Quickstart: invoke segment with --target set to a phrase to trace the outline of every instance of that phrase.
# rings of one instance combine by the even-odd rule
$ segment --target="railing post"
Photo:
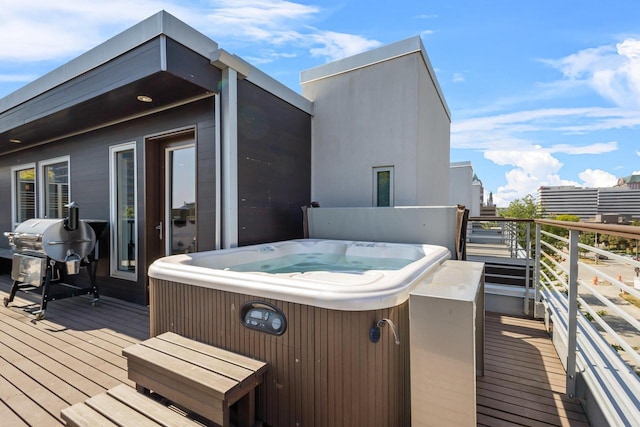
[[[500,223],[501,233],[502,244],[507,244],[506,240],[508,231],[506,227],[506,223],[505,221],[501,221]]]
[[[529,296],[530,284],[530,263],[531,249],[530,228],[530,224],[528,221],[526,224],[526,230],[525,253],[525,286],[524,309],[524,314],[528,316],[530,311],[529,306],[530,300]]]
[[[569,239],[569,275],[568,282],[569,286],[568,301],[569,305],[568,314],[567,360],[566,393],[573,398],[576,394],[576,368],[577,324],[577,308],[578,286],[578,244],[579,230],[570,230]]]
[[[534,278],[535,290],[534,315],[535,318],[540,318],[544,317],[544,313],[539,313],[539,307],[543,307],[539,302],[541,298],[540,285],[541,278],[540,269],[541,259],[540,255],[541,247],[541,225],[536,223],[535,250]]]
[[[509,243],[510,257],[514,259],[514,223],[510,222],[507,225],[509,231],[508,233]]]

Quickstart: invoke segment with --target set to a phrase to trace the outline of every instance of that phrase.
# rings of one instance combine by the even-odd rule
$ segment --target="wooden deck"
[[[497,427],[506,426],[587,426],[588,422],[578,401],[565,395],[565,373],[555,350],[542,322],[527,319],[491,314],[487,314],[485,329],[485,376],[479,379],[477,386],[477,417],[479,426]]]
[[[126,360],[121,353],[122,349],[149,337],[149,319],[147,307],[131,304],[104,297],[96,307],[90,306],[91,297],[76,297],[47,303],[46,319],[35,322],[32,316],[23,310],[37,306],[38,297],[19,292],[13,303],[7,308],[0,304],[0,424],[8,426],[63,426],[60,410],[102,392],[123,382],[135,386],[127,380]],[[0,298],[7,296],[10,288],[10,277],[0,275]]]
[[[23,310],[36,306],[39,298],[19,292],[16,299],[8,309],[0,305],[0,424],[10,426],[61,426],[60,410],[104,391],[121,383],[133,385],[127,378],[126,361],[121,352],[123,348],[139,342],[149,337],[148,308],[104,297],[98,306],[92,308],[89,297],[77,297],[48,303],[46,319],[36,322]],[[524,319],[488,314],[486,325],[485,376],[478,381],[478,426],[511,426],[588,425],[579,404],[564,395],[564,377],[561,365],[550,341],[539,322]],[[10,286],[10,278],[0,275],[0,298],[7,296]]]

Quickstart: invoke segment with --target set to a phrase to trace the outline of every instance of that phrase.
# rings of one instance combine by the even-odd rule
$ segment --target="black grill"
[[[72,202],[69,206],[69,217],[62,219],[31,219],[22,223],[12,232],[5,232],[13,251],[12,262],[12,285],[9,297],[5,297],[3,302],[6,307],[14,300],[17,291],[41,292],[41,303],[38,309],[31,310],[38,320],[44,318],[47,302],[79,295],[93,294],[93,305],[100,299],[95,276],[96,265],[98,258],[96,243],[106,228],[108,221],[96,220],[78,220],[78,206]],[[72,276],[79,275],[82,270],[87,271],[86,286],[76,284],[83,281],[81,277],[73,279],[74,284],[67,283]]]

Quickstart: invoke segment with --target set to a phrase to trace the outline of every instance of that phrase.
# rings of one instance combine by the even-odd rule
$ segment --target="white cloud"
[[[640,127],[640,111],[627,110],[622,108],[551,108],[519,111],[482,117],[477,117],[453,122],[451,129],[451,147],[457,149],[470,149],[476,151],[483,151],[485,158],[500,166],[514,167],[505,174],[506,183],[493,193],[497,206],[506,206],[511,200],[535,193],[540,185],[590,185],[597,182],[606,184],[610,182],[612,175],[602,172],[584,171],[583,184],[561,178],[560,173],[563,165],[555,156],[560,154],[573,156],[586,155],[596,155],[614,152],[619,149],[618,141],[583,143],[579,144],[559,143],[543,146],[543,141],[566,140],[569,134],[589,134],[599,130]],[[588,141],[596,136],[581,139]]]
[[[102,42],[110,36],[162,9],[168,8],[182,12],[186,10],[167,1],[144,0],[133,2],[126,0],[98,0],[90,2],[80,2],[72,0],[60,0],[53,2],[45,0],[0,0],[0,61],[41,61],[69,57],[85,51]]]
[[[594,107],[592,108],[552,108],[533,110],[526,110],[503,114],[472,118],[454,121],[451,126],[451,147],[458,149],[510,149],[515,146],[522,147],[531,147],[539,143],[536,135],[542,132],[553,132],[561,139],[566,134],[579,134],[602,130],[640,127],[640,111],[631,111],[618,108],[608,108]],[[573,150],[606,152],[616,148],[612,142],[574,148]],[[564,152],[568,152],[572,147],[564,146]]]
[[[207,11],[206,18],[210,23],[212,32],[223,37],[228,36],[238,39],[261,41],[277,45],[299,40],[301,34],[293,29],[302,27],[308,22],[319,12],[319,7],[281,0],[216,0],[211,2],[212,8]]]
[[[547,149],[550,153],[581,154],[602,154],[615,151],[618,149],[618,144],[614,141],[610,142],[602,143],[594,143],[589,145],[581,146],[572,145],[566,144],[558,144],[554,145]]]
[[[46,0],[0,0],[0,61],[39,61],[72,57],[101,43],[115,34],[161,10],[165,10],[193,26],[222,44],[237,46],[250,43],[253,47],[264,46],[264,58],[256,58],[256,62],[265,63],[274,59],[273,50],[286,48],[285,55],[295,55],[293,49],[304,50],[312,55],[332,60],[341,58],[379,46],[380,42],[360,35],[319,30],[311,24],[320,17],[322,10],[320,6],[283,0],[211,0],[202,6],[194,5],[183,6],[184,2],[173,0],[140,0],[133,2],[126,0],[97,0],[90,2],[79,2],[75,0],[58,0],[54,2]]]
[[[574,86],[579,85],[587,86],[604,98],[621,107],[630,108],[640,107],[640,40],[633,38],[628,38],[614,46],[608,45],[583,50],[558,60],[543,60],[548,64],[561,71],[565,79],[561,84]]]
[[[422,14],[415,17],[418,19],[434,19],[438,17],[438,15],[434,14]]]
[[[465,79],[463,74],[461,73],[454,73],[453,77],[452,78],[452,82],[456,83],[463,82],[464,82]]]
[[[520,198],[528,194],[535,194],[540,185],[575,185],[574,181],[562,180],[558,174],[563,165],[558,159],[552,156],[550,152],[539,147],[535,147],[529,150],[489,150],[484,153],[484,157],[501,166],[514,166],[514,168],[505,173],[506,184],[498,188],[494,195],[494,200],[498,206],[507,206],[510,201],[516,198]]]
[[[360,35],[322,30],[311,25],[321,12],[321,7],[282,0],[217,0],[212,2],[212,8],[206,16],[209,23],[207,29],[216,41],[221,42],[228,38],[231,43],[262,43],[271,47],[265,48],[267,60],[257,60],[261,63],[268,62],[273,59],[273,50],[286,48],[289,56],[296,55],[290,52],[296,49],[307,50],[312,57],[323,57],[327,62],[349,56],[380,46],[380,42]]]
[[[582,186],[594,188],[599,187],[610,187],[614,186],[617,182],[617,177],[605,171],[600,170],[587,169],[580,173],[579,177],[583,182]]]
[[[344,58],[382,45],[377,41],[368,39],[364,37],[352,34],[338,33],[330,31],[318,31],[317,33],[309,35],[311,39],[320,46],[310,48],[311,55],[315,57],[323,57],[330,61]]]

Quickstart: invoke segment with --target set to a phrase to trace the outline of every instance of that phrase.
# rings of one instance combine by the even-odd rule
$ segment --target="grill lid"
[[[5,233],[12,247],[19,252],[29,251],[43,254],[57,261],[63,262],[69,253],[74,253],[84,259],[94,248],[96,240],[95,234],[91,226],[82,220],[78,221],[78,227],[74,230],[66,229],[64,219],[29,219],[19,225],[14,232]]]

